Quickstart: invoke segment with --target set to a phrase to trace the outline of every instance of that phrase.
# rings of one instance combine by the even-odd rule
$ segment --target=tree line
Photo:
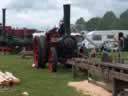
[[[128,9],[122,13],[118,18],[113,11],[109,11],[105,13],[103,17],[96,17],[92,18],[88,21],[85,21],[83,17],[80,17],[75,23],[75,27],[78,28],[76,29],[80,31],[85,30],[89,31],[98,30],[128,30]]]

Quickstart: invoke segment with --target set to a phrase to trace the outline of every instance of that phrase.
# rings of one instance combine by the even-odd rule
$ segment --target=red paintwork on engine
[[[13,48],[7,47],[0,47],[0,52],[10,52],[14,50]]]
[[[14,36],[19,37],[21,38],[26,36],[27,37],[31,36],[32,38],[32,34],[37,31],[34,29],[20,28],[13,28],[10,26],[6,26],[5,28],[7,33],[10,35]],[[0,26],[0,34],[2,31],[3,26],[1,24]]]

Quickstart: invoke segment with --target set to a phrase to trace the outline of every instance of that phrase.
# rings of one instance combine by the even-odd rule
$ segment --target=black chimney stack
[[[6,8],[2,9],[3,15],[3,22],[2,27],[3,27],[2,31],[3,39],[5,39],[6,35],[6,9],[4,9]]]
[[[70,35],[70,4],[65,4],[64,7],[64,23],[65,35]]]

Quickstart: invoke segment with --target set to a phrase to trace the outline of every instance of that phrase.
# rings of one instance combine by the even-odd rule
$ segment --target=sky
[[[63,4],[68,3],[72,4],[71,5],[71,23],[75,23],[75,22],[78,18],[83,17],[87,21],[93,17],[95,17],[99,16],[99,17],[103,16],[106,11],[112,11],[118,16],[124,11],[127,9],[128,9],[128,0],[0,0],[1,4],[0,2],[0,22],[2,21],[2,8],[7,8],[7,15],[6,17],[7,21],[7,25],[10,25],[14,27],[19,27],[36,28],[42,30],[46,29],[50,29],[60,23],[59,22],[63,17]]]

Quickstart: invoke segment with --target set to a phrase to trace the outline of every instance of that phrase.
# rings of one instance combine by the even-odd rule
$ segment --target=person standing
[[[124,47],[124,35],[121,31],[118,35],[118,42],[119,50],[122,51]]]

